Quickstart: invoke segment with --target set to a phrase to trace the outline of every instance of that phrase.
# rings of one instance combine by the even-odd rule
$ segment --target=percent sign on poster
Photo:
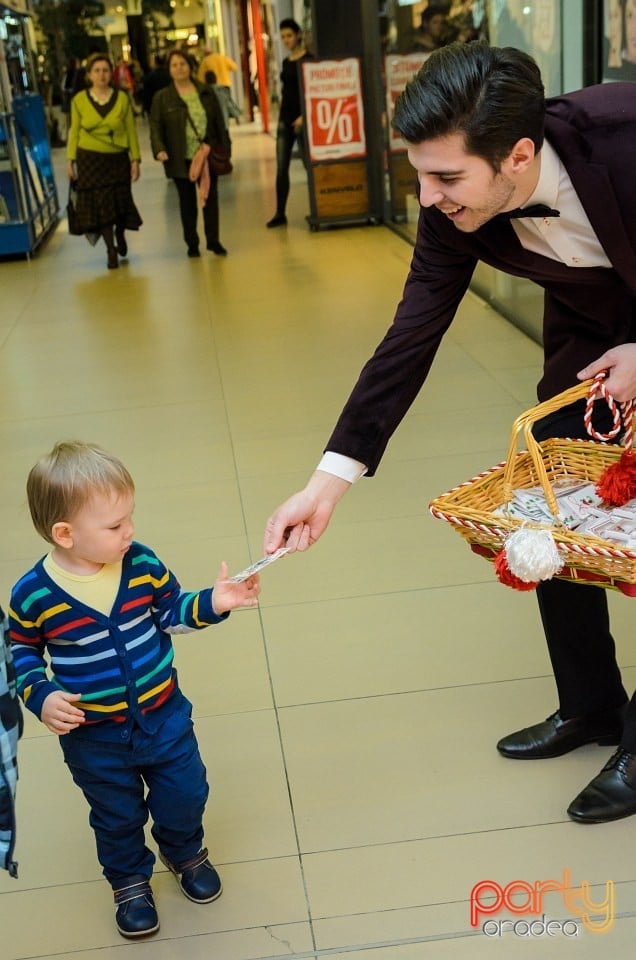
[[[315,110],[314,143],[318,146],[329,146],[337,144],[349,144],[353,141],[359,139],[359,122],[356,99],[354,95],[351,97],[345,97],[317,99],[314,103]]]
[[[335,100],[322,99],[316,103],[316,120],[318,128],[325,133],[325,143],[330,144],[335,142],[348,143],[353,139],[353,123],[351,114],[342,110],[346,103],[346,98],[341,97]]]

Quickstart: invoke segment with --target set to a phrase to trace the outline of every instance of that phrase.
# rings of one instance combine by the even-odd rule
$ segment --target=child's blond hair
[[[42,457],[30,471],[27,481],[27,495],[29,508],[35,529],[48,542],[53,544],[52,529],[55,523],[71,520],[95,493],[134,493],[134,482],[127,469],[120,460],[97,445],[79,441],[65,441],[56,444],[50,453]]]

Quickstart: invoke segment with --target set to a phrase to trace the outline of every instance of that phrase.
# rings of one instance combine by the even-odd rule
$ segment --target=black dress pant
[[[615,654],[615,644],[610,629],[606,590],[599,587],[583,585],[569,581],[555,579],[541,582],[537,588],[538,602],[559,696],[559,708],[563,718],[587,715],[621,706],[627,700]],[[584,400],[558,411],[536,424],[533,433],[539,441],[554,437],[588,438],[583,422]],[[630,753],[636,753],[636,694],[630,703],[622,744]],[[594,422],[597,429],[605,433],[611,425],[609,413],[603,402],[595,411]]]
[[[190,250],[199,249],[199,238],[197,230],[198,210],[198,197],[196,184],[192,182],[187,178],[173,178],[178,193],[183,234],[186,245]],[[218,178],[210,171],[210,191],[205,205],[203,209],[203,219],[206,242],[208,246],[219,241]]]
[[[277,128],[276,149],[276,160],[277,164],[276,181],[276,215],[285,215],[287,201],[290,190],[290,166],[294,144],[298,142],[301,157],[305,165],[305,149],[302,128],[298,130],[291,124],[280,121]]]

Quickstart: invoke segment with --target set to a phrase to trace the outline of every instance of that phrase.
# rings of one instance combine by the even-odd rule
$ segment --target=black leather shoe
[[[280,214],[276,213],[266,224],[266,227],[271,229],[280,226],[287,225],[287,219],[285,214]]]
[[[601,823],[619,819],[636,814],[636,755],[619,748],[600,772],[572,802],[566,811],[572,820],[584,823]]]
[[[217,899],[222,894],[222,885],[219,875],[208,859],[208,851],[204,848],[191,860],[183,864],[178,865],[172,864],[160,851],[160,859],[175,876],[182,892],[192,901],[198,903],[208,903]]]
[[[622,707],[588,716],[562,720],[558,711],[544,721],[511,734],[501,739],[497,745],[498,751],[505,757],[515,759],[534,759],[559,757],[587,743],[596,742],[602,745],[615,745],[619,743],[622,735],[626,705]]]
[[[228,252],[219,241],[214,241],[207,244],[207,249],[212,252],[219,256],[227,256]]]
[[[114,891],[114,897],[117,907],[115,920],[118,930],[123,936],[131,939],[149,935],[155,933],[159,928],[159,922],[150,885],[146,878],[136,876],[130,878],[130,883],[125,886]]]

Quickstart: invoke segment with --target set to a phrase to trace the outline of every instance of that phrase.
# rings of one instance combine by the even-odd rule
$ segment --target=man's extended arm
[[[452,320],[470,281],[476,260],[454,250],[437,235],[435,227],[436,211],[432,218],[421,216],[417,242],[406,286],[393,323],[372,357],[365,366],[326,447],[328,453],[305,487],[279,506],[267,522],[264,540],[264,552],[269,554],[284,545],[293,550],[305,550],[319,539],[326,528],[337,504],[358,476],[365,472],[373,474],[392,434],[414,400],[426,377],[442,337]],[[351,476],[333,466],[332,454],[357,465],[359,472]]]

